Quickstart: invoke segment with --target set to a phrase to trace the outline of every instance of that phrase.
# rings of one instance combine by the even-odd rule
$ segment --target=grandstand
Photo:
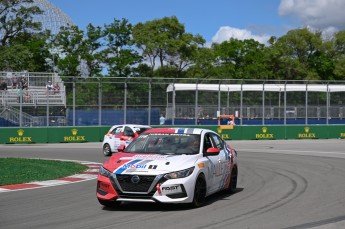
[[[13,72],[0,72],[0,79],[6,79],[8,90],[0,90],[0,122],[2,122],[2,126],[43,126],[47,125],[46,111],[57,107],[60,110],[66,107],[66,92],[64,83],[59,75],[55,73]],[[23,96],[24,90],[13,85],[14,78],[17,80],[21,79],[25,79],[30,97],[26,98]],[[59,85],[60,89],[58,92],[54,93],[49,92],[46,88],[47,81],[51,81],[55,85]],[[59,117],[54,117],[61,124],[65,123],[66,117],[63,115],[59,114]]]

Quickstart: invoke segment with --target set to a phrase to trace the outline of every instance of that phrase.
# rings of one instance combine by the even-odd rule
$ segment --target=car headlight
[[[101,166],[99,170],[99,174],[103,176],[108,177],[108,178],[111,177],[112,173],[106,169],[102,166]]]
[[[193,167],[183,170],[173,172],[165,174],[164,177],[167,179],[174,179],[183,178],[187,177],[193,173],[195,167],[193,165]]]

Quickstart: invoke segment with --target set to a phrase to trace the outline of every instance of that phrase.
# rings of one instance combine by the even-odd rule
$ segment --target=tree
[[[0,3],[0,44],[3,46],[9,45],[12,39],[16,37],[21,33],[33,31],[41,31],[41,22],[33,22],[33,16],[41,14],[44,12],[38,7],[29,4],[35,2],[32,0],[2,0]]]
[[[83,62],[82,56],[85,50],[84,45],[84,32],[76,26],[71,26],[69,27],[61,27],[60,32],[55,36],[51,39],[50,48],[58,51],[52,54],[55,56],[54,60],[57,60],[57,64],[59,71],[60,75],[71,76],[82,76],[82,60]]]
[[[44,33],[33,33],[35,34],[24,33],[11,40],[11,45],[5,46],[0,46],[0,68],[4,71],[21,71],[42,72],[49,71],[50,67],[47,65],[46,60],[50,55],[47,48],[46,40],[50,33],[46,32]]]
[[[216,43],[212,44],[212,49],[214,50],[215,60],[214,64],[216,67],[217,74],[216,77],[225,78],[252,79],[265,79],[268,74],[265,63],[266,58],[265,53],[265,46],[262,44],[252,39],[242,40],[232,38],[229,40],[223,42],[219,44]]]
[[[113,24],[105,25],[104,32],[104,37],[106,44],[106,48],[102,51],[104,63],[109,67],[108,71],[110,76],[119,77],[127,77],[131,75],[133,66],[141,62],[141,58],[139,54],[132,48],[132,25],[126,19],[118,20],[114,19]]]
[[[165,17],[161,19],[158,19],[144,23],[139,23],[134,26],[133,31],[133,38],[136,45],[142,52],[143,59],[150,63],[153,72],[156,67],[156,62],[160,63],[160,71],[164,71],[165,66],[170,68],[166,70],[171,72],[171,67],[173,67],[180,72],[192,64],[191,57],[196,51],[198,47],[203,45],[206,41],[199,35],[193,36],[193,35],[185,32],[184,25],[179,22],[177,18],[174,16],[172,17]]]
[[[96,76],[100,76],[102,71],[101,49],[103,46],[100,40],[103,38],[102,29],[102,28],[98,26],[96,27],[91,24],[90,23],[87,27],[86,36],[84,39],[84,45],[82,46],[83,50],[81,57],[86,63],[86,65],[88,69],[89,75],[92,77]]]
[[[341,80],[345,80],[345,31],[340,31],[336,33],[333,40],[335,51],[336,49],[336,56],[334,57],[335,61],[334,74],[335,79]]]
[[[208,78],[214,76],[215,67],[214,62],[215,64],[215,54],[213,49],[204,47],[202,47],[197,49],[194,53],[191,58],[192,58],[194,64],[186,70],[187,72],[187,77],[190,78]]]
[[[315,66],[316,63],[320,64],[324,56],[322,53],[322,38],[320,32],[312,33],[307,27],[302,29],[290,30],[287,34],[279,38],[271,47],[271,52],[275,53],[275,60],[280,69],[278,74],[280,78],[291,80],[305,80],[320,79]],[[318,68],[322,68],[319,65]]]

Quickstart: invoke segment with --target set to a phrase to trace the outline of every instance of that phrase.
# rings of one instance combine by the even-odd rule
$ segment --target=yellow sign
[[[18,136],[15,136],[9,137],[9,142],[12,143],[31,143],[32,141],[32,137],[25,137],[24,135],[24,131],[23,129],[19,129],[17,132]]]
[[[229,134],[221,134],[221,137],[225,140],[230,139]]]
[[[310,133],[310,127],[304,127],[304,129],[305,133],[300,133],[298,134],[298,138],[316,138],[316,134],[314,133]]]
[[[84,136],[78,136],[77,133],[78,135],[78,131],[77,129],[73,129],[71,130],[72,136],[64,136],[64,141],[67,142],[82,141],[86,141],[86,137]]]
[[[345,133],[340,133],[340,138],[345,138]]]
[[[272,133],[268,133],[268,128],[266,127],[262,127],[262,133],[258,133],[254,136],[258,139],[274,139],[274,134]]]

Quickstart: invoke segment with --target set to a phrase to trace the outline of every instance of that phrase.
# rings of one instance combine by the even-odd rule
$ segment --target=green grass
[[[0,158],[0,185],[21,184],[35,181],[39,181],[50,180],[64,177],[79,173],[83,171],[87,170],[88,166],[73,162],[60,161],[37,159],[13,158]]]

